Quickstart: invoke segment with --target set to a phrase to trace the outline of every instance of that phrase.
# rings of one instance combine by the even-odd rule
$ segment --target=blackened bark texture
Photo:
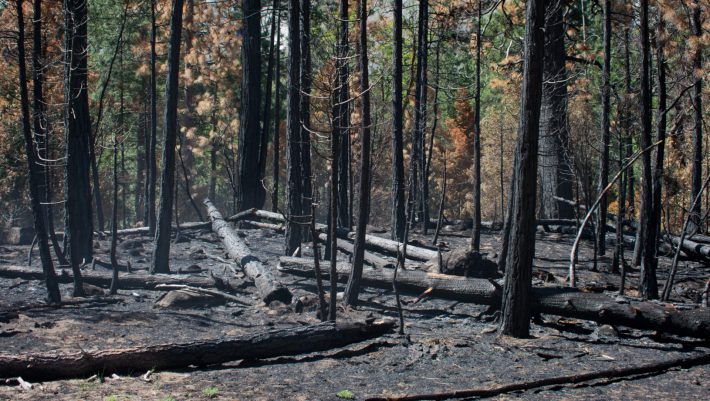
[[[270,37],[267,60],[266,80],[264,84],[265,90],[263,113],[262,129],[259,148],[259,168],[260,180],[263,181],[266,177],[267,156],[269,133],[270,129],[272,94],[272,87],[274,76],[275,51],[279,51],[275,47],[275,37],[279,26],[277,23],[279,12],[279,0],[274,0],[272,4],[272,11],[270,33]],[[208,195],[213,201],[217,201],[213,194]]]
[[[540,120],[540,157],[539,166],[540,188],[540,218],[574,218],[574,209],[569,203],[560,201],[554,197],[573,199],[573,193],[570,167],[565,154],[569,138],[567,111],[567,73],[566,69],[565,28],[563,19],[564,7],[562,0],[549,0],[546,5],[544,65],[541,113]]]
[[[145,142],[146,128],[145,126],[147,122],[144,113],[137,114],[139,121],[135,134],[135,171],[134,194],[134,205],[135,221],[143,220],[144,203],[145,175],[146,148],[144,147]],[[144,110],[145,108],[145,99],[144,101]]]
[[[260,332],[245,335],[178,343],[170,343],[140,347],[124,348],[106,348],[99,351],[84,351],[73,353],[58,354],[54,352],[29,355],[16,355],[4,354],[0,355],[0,373],[5,377],[22,375],[23,378],[41,380],[90,376],[96,372],[113,373],[147,371],[155,369],[162,370],[187,367],[191,365],[200,366],[218,365],[222,363],[244,359],[253,360],[321,351],[339,347],[377,337],[390,332],[395,325],[392,320],[371,323],[349,322],[340,324],[326,323]]]
[[[92,259],[93,225],[89,178],[90,160],[89,156],[91,127],[89,117],[87,70],[88,45],[87,40],[87,2],[83,0],[64,0],[65,35],[64,74],[64,111],[66,154],[65,167],[65,236],[67,244],[67,250],[74,275],[74,295],[79,296],[83,295],[79,265]]]
[[[339,0],[339,24],[336,69],[337,78],[333,101],[334,105],[333,136],[337,142],[338,173],[337,178],[337,226],[351,229],[348,193],[349,188],[350,142],[350,109],[348,80],[349,76],[349,69],[347,64],[349,49],[348,35],[349,13],[347,0]]]
[[[116,254],[117,240],[118,210],[118,187],[119,183],[118,176],[118,144],[115,132],[113,133],[113,153],[112,176],[112,202],[111,225],[111,236],[109,253],[112,270],[112,279],[110,289],[111,295],[116,294],[118,287],[118,262]]]
[[[610,86],[611,64],[611,37],[612,33],[611,16],[611,0],[605,0],[603,4],[603,33],[604,53],[602,75],[601,100],[602,111],[601,112],[601,149],[599,163],[598,193],[602,193],[608,184],[609,164],[610,134],[610,94],[611,90]],[[597,215],[596,230],[596,248],[599,255],[605,255],[606,251],[606,227],[608,204],[608,198],[606,194],[602,194]]]
[[[272,174],[273,190],[271,196],[271,207],[273,212],[279,210],[278,202],[279,194],[280,168],[280,134],[281,90],[281,55],[280,46],[281,36],[280,32],[281,22],[281,16],[279,12],[277,15],[278,22],[277,23],[276,52],[275,90],[274,97],[274,106],[273,139],[272,143],[273,149]]]
[[[535,230],[536,226],[535,215],[538,141],[539,131],[540,105],[542,94],[545,14],[544,0],[531,0],[526,3],[526,19],[525,52],[518,135],[515,170],[515,186],[511,219],[510,243],[507,257],[500,330],[502,334],[518,337],[527,337],[529,332],[532,268],[535,245]]]
[[[42,0],[34,0],[33,7],[33,47],[32,51],[33,81],[33,96],[32,105],[34,133],[38,148],[36,152],[48,161],[51,157],[50,149],[51,145],[49,135],[50,131],[44,98],[44,66],[42,52]],[[55,254],[61,265],[68,265],[57,239],[54,226],[53,197],[51,170],[48,163],[39,163],[44,166],[41,178],[45,188],[44,194],[40,194],[42,200],[45,204],[43,208],[46,224],[46,228]]]
[[[300,0],[289,0],[289,13],[288,32],[289,42],[287,112],[287,174],[288,178],[287,185],[287,210],[288,216],[287,220],[285,242],[286,240],[285,253],[290,256],[299,246],[304,239],[306,227],[300,224],[303,210],[304,196],[301,146],[300,142],[301,124],[300,98],[301,94],[299,85],[301,65]]]
[[[300,99],[300,136],[299,140],[301,157],[303,200],[302,209],[300,214],[302,217],[301,222],[303,229],[304,240],[308,241],[310,238],[310,231],[307,225],[311,208],[312,199],[311,168],[310,119],[310,94],[312,83],[312,65],[310,48],[311,28],[310,17],[311,9],[310,0],[301,0],[301,39],[300,43],[301,47],[301,67],[299,75],[301,96]]]
[[[39,188],[42,183],[42,171],[38,162],[35,158],[35,151],[30,122],[29,98],[27,86],[27,77],[25,59],[25,38],[24,31],[25,27],[22,8],[23,0],[16,0],[16,7],[18,30],[17,44],[18,49],[19,80],[21,107],[22,129],[24,138],[26,155],[28,164],[30,199],[33,216],[34,227],[38,241],[43,273],[48,293],[47,299],[50,303],[57,304],[61,302],[61,298],[50,253],[46,223],[46,215],[42,208]]]
[[[156,69],[157,57],[155,48],[157,31],[156,22],[156,0],[151,0],[151,22],[150,45],[150,119],[149,146],[147,159],[148,171],[148,178],[146,202],[147,202],[149,235],[154,237],[156,226],[156,192],[157,170],[156,155],[157,133],[157,73]]]
[[[693,158],[691,188],[691,199],[694,199],[699,194],[702,180],[703,146],[703,130],[702,87],[702,76],[696,76],[692,96],[692,101],[694,117],[694,124],[692,141],[693,143]],[[702,30],[700,16],[700,7],[699,0],[693,0],[693,10],[691,20],[691,26],[696,45],[695,52],[693,59],[693,70],[697,75],[702,69],[702,38],[701,40]],[[690,228],[691,232],[701,229],[700,202],[698,202],[693,210],[690,211],[692,218]]]
[[[513,168],[513,170],[509,187],[509,197],[505,215],[507,216],[504,223],[502,234],[501,247],[498,259],[498,270],[503,273],[506,269],[507,258],[509,250],[512,221],[511,219],[513,207],[513,198],[515,193],[516,187],[515,183],[517,170]],[[516,153],[514,157],[513,167],[517,165],[518,154]]]
[[[170,34],[168,54],[168,75],[166,85],[164,122],[163,131],[163,147],[161,165],[160,200],[157,219],[156,233],[152,261],[150,269],[150,273],[170,273],[169,262],[170,240],[172,217],[172,209],[173,199],[176,194],[175,188],[175,164],[176,142],[179,129],[177,115],[177,110],[179,87],[180,50],[182,26],[183,0],[173,0],[172,14],[170,24]]]
[[[393,66],[392,103],[393,126],[392,131],[392,167],[391,212],[392,239],[402,241],[404,236],[405,226],[405,193],[403,142],[403,120],[402,77],[403,70],[402,61],[402,0],[393,0],[394,11]]]
[[[260,120],[261,94],[261,0],[242,0],[243,25],[242,32],[242,45],[241,58],[243,71],[242,76],[240,126],[238,141],[238,155],[239,165],[237,191],[237,210],[241,211],[255,207],[261,209],[265,198],[265,191],[260,179],[259,166],[261,137]]]
[[[646,233],[642,246],[641,259],[641,276],[639,288],[640,295],[645,299],[658,299],[658,291],[656,279],[656,237],[652,232],[658,223],[653,220],[653,196],[652,175],[653,175],[650,152],[645,152],[642,156],[642,189],[641,226]],[[640,0],[640,24],[641,70],[640,84],[641,94],[640,112],[641,118],[641,146],[644,150],[651,145],[651,109],[652,98],[650,80],[650,64],[651,53],[649,39],[649,21],[648,0]]]
[[[421,0],[419,4],[417,43],[417,64],[414,115],[414,127],[412,135],[412,151],[410,165],[410,198],[413,203],[415,212],[412,217],[421,224],[425,231],[428,220],[428,188],[424,183],[425,160],[424,153],[424,134],[426,127],[427,78],[428,34],[428,21],[429,17],[428,0]]]
[[[358,218],[354,246],[354,251],[351,274],[346,288],[345,297],[346,303],[353,306],[357,304],[364,261],[366,228],[369,220],[371,180],[370,174],[371,168],[370,158],[371,134],[371,108],[368,59],[367,32],[367,0],[360,0],[359,20],[360,24],[360,43],[359,68],[360,72],[361,112],[362,117],[361,124],[361,166],[360,173]]]
[[[480,127],[480,119],[481,107],[480,102],[481,98],[480,94],[481,88],[480,82],[481,74],[481,25],[482,5],[480,1],[478,3],[476,33],[476,66],[475,74],[476,78],[475,101],[473,156],[473,168],[474,172],[473,183],[473,222],[471,242],[471,247],[473,251],[480,252],[481,222],[481,166]],[[431,148],[430,153],[434,151]]]

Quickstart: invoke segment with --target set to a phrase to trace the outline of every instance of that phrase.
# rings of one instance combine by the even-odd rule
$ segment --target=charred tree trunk
[[[272,174],[273,189],[271,201],[271,207],[273,212],[279,211],[278,202],[279,194],[280,168],[280,131],[281,91],[281,54],[280,47],[281,35],[280,31],[281,23],[281,16],[278,12],[277,19],[276,56],[275,86],[274,101],[274,106],[273,139],[272,143],[273,149]]]
[[[332,156],[337,157],[337,192],[336,196],[337,206],[337,227],[351,229],[348,193],[349,187],[348,182],[349,178],[350,152],[350,116],[349,87],[348,83],[349,71],[347,62],[349,54],[348,29],[349,19],[348,0],[339,0],[339,19],[338,42],[336,64],[336,70],[337,78],[333,101],[334,105],[333,132],[333,137],[337,142],[337,154]]]
[[[113,274],[110,289],[110,294],[116,294],[118,287],[118,271],[119,267],[116,252],[117,241],[118,209],[118,142],[114,131],[113,138],[113,155],[112,176],[113,180],[112,187],[112,206],[111,229],[110,254],[110,260]]]
[[[237,210],[240,211],[255,207],[260,209],[264,204],[265,192],[260,180],[259,167],[261,137],[260,122],[261,92],[261,0],[242,0],[243,25],[241,58],[242,62],[241,109],[238,154],[239,165],[237,191]]]
[[[521,99],[521,108],[515,169],[515,188],[511,216],[510,247],[507,258],[501,317],[501,333],[518,337],[527,337],[529,333],[532,268],[535,245],[535,232],[536,224],[535,217],[538,140],[539,133],[540,101],[542,94],[545,10],[544,0],[531,0],[526,3],[526,20],[525,53]]]
[[[301,93],[299,85],[300,80],[301,62],[300,5],[298,0],[289,0],[289,21],[288,29],[289,45],[288,78],[287,139],[287,211],[288,215],[286,231],[286,239],[285,253],[291,255],[301,244],[305,237],[304,228],[299,219],[303,210],[304,196],[301,145],[300,147],[301,120],[300,99]]]
[[[404,236],[405,226],[405,200],[404,189],[405,185],[404,176],[403,135],[403,111],[402,88],[402,75],[403,71],[402,60],[402,0],[393,0],[394,10],[393,57],[392,110],[393,121],[392,136],[392,161],[391,222],[392,239],[402,241]]]
[[[50,303],[57,304],[61,302],[61,298],[50,253],[46,225],[46,215],[43,211],[40,203],[41,197],[39,189],[42,179],[42,174],[39,163],[35,158],[35,152],[30,123],[29,98],[27,86],[27,77],[25,61],[25,40],[24,31],[25,27],[22,8],[23,0],[16,0],[16,6],[18,33],[17,43],[18,47],[19,80],[21,107],[22,129],[24,138],[26,155],[28,163],[30,199],[33,215],[34,227],[38,241],[43,273],[48,293],[47,299]]]
[[[51,144],[49,136],[50,132],[44,97],[44,81],[42,49],[42,0],[34,0],[33,7],[33,47],[32,54],[33,76],[33,99],[32,103],[33,111],[34,136],[40,149],[36,149],[37,153],[47,160],[51,158],[50,148]],[[48,233],[55,254],[60,265],[68,265],[57,239],[54,226],[53,197],[51,170],[47,161],[39,164],[44,166],[41,178],[45,187],[44,195],[41,199],[46,203],[43,209]]]
[[[346,288],[345,297],[347,305],[357,305],[363,266],[365,249],[365,239],[367,224],[369,220],[371,180],[370,174],[371,168],[370,153],[371,107],[370,99],[367,34],[367,0],[359,0],[360,6],[359,14],[360,30],[360,53],[359,57],[360,69],[361,112],[362,116],[361,127],[362,138],[361,151],[361,167],[359,189],[359,204],[356,234],[354,243],[353,268]]]
[[[641,257],[641,282],[639,288],[640,295],[645,299],[658,299],[658,291],[656,277],[656,270],[657,260],[656,256],[657,240],[655,233],[658,222],[654,220],[653,207],[653,192],[651,154],[646,151],[642,156],[642,164],[643,180],[642,185],[641,228],[647,233],[643,241],[643,247]],[[641,147],[645,149],[651,145],[651,116],[652,98],[650,80],[650,64],[651,53],[649,39],[649,21],[648,0],[640,0],[640,42],[642,60],[641,65],[641,129]]]
[[[310,206],[312,202],[311,165],[310,124],[310,94],[312,83],[312,65],[310,48],[311,30],[310,16],[311,10],[310,0],[301,0],[301,28],[300,32],[301,36],[301,67],[299,75],[300,89],[301,93],[300,98],[300,136],[299,142],[300,146],[301,174],[303,193],[303,197],[300,223],[302,226],[302,231],[304,240],[309,240],[310,236],[310,231],[308,228],[308,217],[311,211]]]
[[[601,101],[602,108],[601,115],[601,151],[599,163],[599,170],[598,191],[601,193],[608,184],[609,166],[610,130],[610,94],[611,90],[610,86],[611,70],[611,37],[612,33],[611,16],[611,0],[605,0],[603,4],[603,32],[604,54],[602,76]],[[608,200],[606,195],[602,195],[602,197],[597,215],[596,234],[596,245],[599,255],[604,255],[606,252],[606,224],[607,218]]]
[[[275,47],[275,38],[280,27],[277,23],[279,14],[279,0],[274,0],[272,4],[272,11],[270,33],[270,37],[267,60],[266,80],[264,84],[265,90],[263,113],[263,119],[261,129],[261,133],[259,149],[259,167],[260,181],[264,181],[266,177],[267,155],[269,137],[272,101],[272,87],[274,76],[275,51],[279,51]],[[216,202],[215,194],[210,194],[209,198]]]
[[[65,171],[65,235],[70,262],[74,273],[74,296],[83,296],[83,291],[79,267],[83,263],[91,260],[93,252],[93,228],[90,185],[89,181],[90,161],[88,157],[91,145],[88,97],[87,45],[87,2],[83,0],[64,0],[65,35],[64,84],[64,107],[66,152]]]
[[[426,223],[428,223],[428,193],[424,192],[428,190],[424,183],[425,160],[424,153],[424,134],[426,127],[427,78],[428,32],[428,21],[429,17],[428,0],[421,0],[419,4],[417,43],[417,69],[414,111],[414,129],[412,135],[412,151],[410,165],[410,197],[413,203],[415,212],[411,216],[421,224],[426,233]]]
[[[148,219],[147,224],[149,228],[149,235],[154,237],[156,230],[156,192],[157,170],[156,156],[157,138],[157,76],[156,65],[157,61],[156,48],[156,38],[157,34],[156,19],[156,0],[151,0],[150,4],[151,8],[150,58],[150,133],[149,146],[147,159],[148,171],[148,175],[147,194],[146,199],[148,211]]]
[[[549,0],[546,6],[544,64],[540,130],[540,161],[539,165],[540,187],[540,212],[541,218],[574,218],[573,207],[567,203],[559,201],[557,197],[567,199],[573,199],[571,175],[570,167],[565,156],[565,151],[568,143],[567,90],[566,51],[565,47],[564,6],[562,0]]]
[[[175,162],[176,142],[179,131],[177,117],[177,111],[179,84],[180,52],[183,6],[183,0],[173,0],[172,14],[170,24],[170,39],[168,53],[168,75],[166,85],[166,97],[163,133],[163,147],[161,163],[160,201],[158,211],[156,233],[152,261],[150,269],[150,273],[170,273],[169,262],[170,240],[172,217],[172,209],[173,199],[176,194],[175,188]]]
[[[692,139],[693,147],[693,157],[691,187],[691,199],[694,199],[699,194],[702,180],[703,144],[703,119],[702,96],[702,76],[695,76],[696,80],[694,86],[692,96],[692,101],[694,116],[694,126]],[[702,70],[702,48],[701,43],[702,29],[700,16],[701,8],[699,0],[693,0],[691,23],[691,27],[697,44],[693,58],[693,70],[696,74]],[[692,218],[690,228],[691,232],[702,228],[700,212],[700,202],[698,202],[693,210],[690,211]]]
[[[481,90],[480,80],[481,76],[481,26],[482,6],[481,1],[478,1],[477,9],[476,38],[476,67],[475,77],[476,81],[475,98],[474,134],[473,151],[473,223],[471,243],[471,247],[474,252],[480,252],[481,228],[481,165],[480,128],[481,98],[480,94]],[[429,152],[433,152],[432,148]]]

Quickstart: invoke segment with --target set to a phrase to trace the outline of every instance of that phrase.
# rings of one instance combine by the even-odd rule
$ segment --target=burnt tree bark
[[[428,187],[425,183],[424,133],[426,128],[427,78],[428,40],[428,23],[429,19],[428,0],[419,1],[416,65],[416,82],[414,112],[414,126],[412,134],[412,149],[410,165],[410,198],[413,203],[415,212],[411,216],[415,222],[419,221],[426,234],[426,227],[429,219],[428,206]]]
[[[263,181],[266,177],[267,154],[269,138],[272,101],[272,90],[274,75],[275,52],[280,51],[275,48],[275,40],[280,24],[276,25],[279,18],[279,0],[274,0],[272,4],[272,10],[269,46],[268,50],[266,76],[266,80],[264,84],[265,90],[263,113],[263,117],[259,149],[259,165],[260,181]],[[214,194],[210,194],[209,198],[216,201]],[[275,135],[278,135],[277,127],[275,127]],[[272,205],[274,204],[272,197]]]
[[[168,75],[166,85],[166,99],[163,132],[163,146],[161,166],[160,201],[159,205],[153,254],[150,269],[150,273],[170,273],[169,262],[170,241],[172,217],[172,206],[175,193],[175,166],[176,140],[179,133],[177,114],[179,69],[180,65],[180,52],[183,6],[183,0],[173,0],[172,14],[170,24],[170,38],[168,52]]]
[[[540,101],[542,94],[545,14],[544,0],[531,0],[526,3],[526,19],[525,52],[517,149],[516,154],[515,177],[512,213],[509,218],[511,222],[509,250],[507,256],[500,329],[502,334],[526,338],[529,334],[532,268],[535,245],[535,232],[536,224],[535,217],[538,140],[539,133]]]
[[[301,134],[300,85],[301,58],[300,9],[300,0],[289,0],[288,7],[289,12],[288,33],[289,41],[287,109],[287,174],[288,178],[287,185],[287,210],[288,214],[285,239],[285,253],[290,255],[299,247],[304,239],[306,227],[301,224],[304,200],[304,196],[302,164],[302,149],[300,145]]]
[[[691,187],[691,199],[694,199],[700,192],[702,179],[703,147],[703,119],[702,96],[702,77],[697,75],[692,94],[692,102],[694,117],[694,124],[692,140],[693,146],[693,157]],[[693,72],[702,71],[702,58],[701,43],[702,29],[700,16],[701,8],[698,0],[693,0],[693,8],[691,19],[691,27],[697,44],[693,58]],[[700,203],[698,202],[690,212],[693,216],[691,222],[690,230],[693,231],[701,229]]]
[[[46,223],[46,215],[43,211],[41,204],[41,197],[39,189],[42,179],[42,172],[39,164],[35,157],[35,151],[30,122],[29,98],[27,86],[27,77],[25,59],[25,38],[24,31],[25,27],[22,8],[23,0],[16,0],[16,6],[18,33],[17,41],[18,49],[19,83],[20,91],[22,130],[24,138],[26,155],[28,164],[30,199],[35,231],[38,241],[44,279],[47,287],[48,295],[47,299],[50,303],[57,304],[61,302],[61,298],[50,253]]]
[[[83,0],[64,0],[65,45],[64,50],[64,115],[66,148],[65,175],[65,236],[67,251],[74,274],[74,296],[83,296],[79,266],[83,263],[91,260],[93,252],[93,225],[89,176],[90,166],[89,153],[91,145],[90,134],[91,128],[89,119],[87,58],[88,54],[87,31],[87,2]]]
[[[641,259],[641,280],[639,288],[640,295],[645,299],[658,299],[658,288],[656,278],[656,237],[655,232],[657,225],[653,213],[653,194],[651,154],[646,151],[642,156],[642,172],[643,176],[642,187],[641,226],[646,233],[643,240]],[[652,98],[650,79],[650,64],[651,53],[649,39],[649,10],[648,0],[640,0],[640,22],[641,72],[640,82],[641,88],[640,110],[641,116],[641,147],[645,149],[651,145],[651,128],[652,120],[651,116]]]
[[[559,201],[556,197],[567,199],[573,199],[571,172],[565,153],[569,138],[567,111],[567,72],[565,64],[566,60],[564,15],[564,6],[562,0],[549,0],[546,5],[545,26],[545,40],[542,99],[540,121],[540,138],[539,142],[540,152],[539,170],[540,184],[540,218],[574,218],[574,211],[572,206],[565,202]]]
[[[357,225],[354,246],[354,251],[351,274],[345,292],[346,303],[353,306],[357,305],[364,260],[365,246],[365,238],[370,209],[371,172],[370,153],[371,141],[370,137],[371,123],[371,108],[368,57],[367,32],[367,0],[359,0],[360,6],[359,14],[360,30],[360,53],[359,57],[360,69],[361,114],[362,118],[361,125],[361,167],[359,189],[359,204]]]
[[[280,49],[281,37],[280,29],[281,25],[281,12],[277,13],[277,25],[276,50],[276,60],[274,104],[273,140],[272,143],[273,148],[272,175],[273,190],[271,196],[271,207],[273,213],[279,210],[278,204],[280,175],[280,139],[281,85],[281,53]]]
[[[348,35],[349,13],[348,0],[339,0],[339,22],[336,68],[337,79],[333,99],[334,106],[333,113],[333,137],[337,142],[337,162],[338,166],[337,175],[337,226],[351,230],[351,223],[348,194],[349,187],[348,182],[349,178],[350,156],[350,108],[348,79],[349,75],[349,69],[347,64],[349,49]]]
[[[157,170],[156,155],[157,133],[157,76],[156,65],[157,61],[156,48],[156,38],[157,34],[156,19],[156,0],[151,0],[150,4],[151,8],[150,58],[150,135],[147,162],[148,169],[146,202],[148,210],[148,219],[147,224],[149,228],[149,235],[155,235],[156,223],[156,192]]]
[[[293,328],[277,329],[239,336],[179,343],[166,343],[141,347],[104,349],[97,351],[79,351],[75,353],[58,354],[54,352],[24,355],[0,354],[0,373],[3,377],[20,376],[27,379],[36,380],[82,377],[97,373],[129,372],[183,368],[191,365],[205,366],[243,359],[260,359],[322,351],[377,337],[392,330],[394,323],[388,320],[370,323],[343,323],[339,324],[327,323]]]
[[[404,173],[403,138],[403,120],[402,77],[403,70],[402,61],[402,0],[393,0],[394,19],[393,24],[393,72],[392,95],[392,116],[393,120],[392,135],[392,167],[391,212],[391,229],[392,239],[402,241],[404,236],[405,226],[405,199],[404,190],[405,186]]]
[[[260,122],[261,90],[261,0],[241,0],[243,17],[241,60],[243,69],[241,91],[241,105],[238,154],[237,156],[239,164],[237,192],[237,210],[240,211],[254,207],[262,208],[265,197],[265,191],[260,179],[264,175],[260,173],[260,149],[262,132],[259,126]]]
[[[611,37],[612,33],[611,16],[611,0],[604,0],[603,7],[603,33],[604,53],[602,74],[601,103],[602,108],[601,115],[601,149],[599,163],[599,168],[598,191],[601,193],[608,184],[609,166],[610,132],[610,100],[611,56]],[[600,256],[606,254],[606,227],[608,204],[608,199],[606,195],[602,195],[602,197],[597,215],[596,234],[596,248]]]
[[[303,229],[304,240],[309,240],[310,236],[310,231],[308,228],[308,216],[311,211],[310,206],[312,202],[311,165],[310,124],[310,94],[312,83],[312,65],[310,48],[311,30],[310,16],[311,10],[310,0],[301,0],[301,11],[300,15],[301,21],[301,67],[299,74],[300,89],[301,93],[300,98],[300,135],[299,139],[301,159],[300,163],[303,194],[303,199],[300,222]]]
[[[471,243],[471,247],[474,252],[480,252],[481,228],[481,158],[480,135],[481,91],[480,79],[481,77],[481,27],[482,5],[480,0],[477,6],[476,41],[476,54],[475,71],[476,87],[474,96],[475,98],[474,134],[473,151],[473,168],[474,172],[473,183],[473,223]],[[433,152],[433,148],[428,151]]]

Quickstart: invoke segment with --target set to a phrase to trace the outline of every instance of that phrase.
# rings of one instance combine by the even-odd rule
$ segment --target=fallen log
[[[155,290],[158,285],[189,285],[195,287],[228,289],[228,284],[221,283],[212,278],[189,275],[171,274],[159,274],[123,273],[120,279],[120,288],[124,290],[133,289]],[[42,271],[37,269],[27,267],[10,265],[0,265],[0,277],[11,278],[18,278],[28,280],[43,280],[44,276]],[[82,282],[101,287],[108,287],[111,282],[112,276],[110,272],[104,273],[82,270]],[[72,283],[73,279],[72,274],[66,270],[61,270],[57,275],[57,279],[59,283]]]
[[[212,229],[221,239],[229,256],[236,261],[243,269],[246,275],[253,280],[260,298],[267,304],[275,300],[290,304],[292,299],[292,295],[290,291],[279,282],[276,279],[270,269],[266,266],[254,255],[244,242],[231,227],[229,223],[225,221],[219,212],[209,199],[205,199],[204,203],[207,208],[208,214],[212,224]]]
[[[398,396],[370,397],[365,401],[411,401],[457,399],[475,397],[491,397],[516,391],[528,390],[555,385],[575,384],[600,379],[609,379],[627,377],[662,372],[669,369],[677,367],[687,368],[710,363],[710,354],[704,354],[678,358],[665,361],[648,363],[629,367],[612,368],[584,373],[575,373],[567,375],[556,376],[489,387],[483,387],[450,391],[437,393],[404,395]]]
[[[370,265],[379,268],[393,268],[396,262],[392,262],[372,253],[366,251],[364,257],[365,262]],[[354,245],[347,241],[343,240],[339,240],[337,243],[337,248],[347,254],[352,255],[354,251]],[[323,233],[318,235],[318,240],[324,243],[327,241],[327,235]]]
[[[619,325],[646,330],[655,330],[666,333],[703,338],[710,338],[710,309],[700,308],[689,310],[678,310],[671,304],[662,304],[651,302],[637,302],[624,299],[619,301],[604,294],[586,293],[573,288],[547,287],[548,288],[533,288],[531,310],[535,313],[543,313],[578,319],[591,320],[603,324]],[[469,278],[411,270],[403,270],[398,273],[397,284],[399,288],[419,294],[431,289],[431,296],[496,306],[501,303],[501,287],[491,280]],[[391,288],[393,273],[390,269],[364,269],[362,280],[363,285],[380,288]],[[285,273],[304,276],[306,272],[312,277],[311,261],[305,259],[281,257],[279,270]],[[350,270],[349,265],[340,264],[338,268],[339,280],[346,280]]]
[[[98,373],[106,375],[123,372],[142,372],[154,369],[159,370],[182,368],[190,366],[208,366],[243,359],[259,359],[321,351],[343,346],[379,336],[391,331],[395,322],[388,320],[369,323],[323,323],[315,325],[273,330],[238,336],[180,343],[172,343],[126,348],[103,348],[99,350],[82,350],[72,353],[57,351],[32,354],[0,353],[0,377],[6,378],[20,376],[28,380],[42,380],[85,377]]]
[[[402,243],[400,242],[368,234],[365,237],[366,247],[372,249],[385,253],[395,255],[395,257],[402,247]],[[429,261],[438,258],[438,251],[407,244],[406,255],[407,258],[421,261]],[[349,237],[354,235],[354,233],[349,233]]]
[[[686,238],[682,240],[681,250],[687,254],[694,257],[703,259],[710,258],[710,245],[706,244],[699,243],[690,239]],[[677,247],[681,242],[681,238],[677,236],[669,236],[671,235],[665,237],[665,240],[675,247]]]

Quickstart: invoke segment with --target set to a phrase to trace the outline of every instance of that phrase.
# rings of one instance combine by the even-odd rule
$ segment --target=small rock
[[[620,336],[616,328],[610,325],[600,325],[591,335],[592,340],[607,339],[616,339]]]

